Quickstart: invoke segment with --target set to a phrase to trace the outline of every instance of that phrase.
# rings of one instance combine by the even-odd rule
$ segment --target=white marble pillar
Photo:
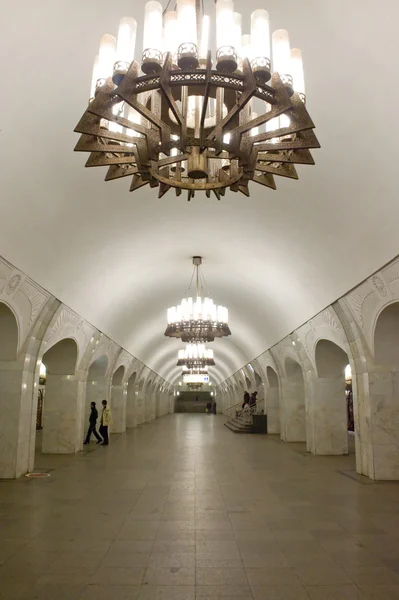
[[[319,455],[342,455],[348,453],[347,408],[346,409],[345,386],[343,377],[335,378],[318,378],[315,376],[311,381],[309,386],[311,390],[307,415],[308,422],[307,425],[309,445],[308,450],[314,454]]]
[[[34,393],[34,380],[33,369],[28,368],[31,361],[29,356],[18,361],[0,361],[0,479],[16,478],[30,470],[30,458],[31,424],[33,417],[36,422],[37,398]]]
[[[135,391],[134,386],[128,386],[127,395],[126,421],[127,428],[133,428],[137,426],[137,402],[138,392]]]
[[[81,446],[80,433],[81,429],[79,419],[82,412],[80,405],[81,396],[79,388],[79,376],[75,375],[67,375],[47,374],[46,389],[43,416],[43,430],[42,449],[43,453],[74,453],[79,451]]]
[[[399,480],[399,372],[394,370],[389,371],[373,370],[370,364],[368,373],[364,373],[362,377],[363,382],[363,394],[360,400],[365,405],[361,413],[367,413],[368,418],[366,422],[360,424],[363,457],[368,462],[368,476],[376,480]]]
[[[126,430],[126,411],[127,395],[126,384],[125,383],[118,385],[111,385],[111,392],[110,407],[112,414],[112,422],[111,431],[115,433],[124,433]]]
[[[269,387],[266,392],[265,397],[265,413],[267,414],[267,418],[268,434],[280,434],[280,401],[279,396],[280,396],[278,387]]]
[[[303,382],[293,381],[284,378],[282,386],[282,406],[281,415],[282,419],[281,426],[281,439],[287,442],[306,442],[306,428],[305,399],[304,386]]]
[[[141,390],[137,395],[136,404],[137,425],[142,425],[145,421],[145,405],[144,394]]]

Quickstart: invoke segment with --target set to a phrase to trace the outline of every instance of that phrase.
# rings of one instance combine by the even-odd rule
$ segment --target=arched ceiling
[[[191,255],[204,256],[204,273],[214,300],[229,307],[232,337],[214,344],[217,365],[213,378],[220,381],[271,346],[397,254],[397,228],[399,209],[395,171],[398,153],[395,117],[399,83],[396,75],[398,3],[390,0],[380,3],[368,0],[286,1],[235,0],[248,24],[250,12],[261,5],[269,9],[272,29],[288,28],[292,44],[303,49],[309,110],[322,148],[314,152],[316,167],[298,167],[300,181],[279,180],[277,192],[252,184],[250,198],[228,192],[221,202],[198,195],[190,204],[170,193],[160,200],[148,187],[131,194],[127,180],[104,183],[104,170],[84,169],[86,157],[72,151],[79,137],[72,132],[85,108],[89,93],[92,64],[102,32],[116,32],[120,17],[133,14],[141,27],[144,2],[96,0],[43,0],[37,3],[8,2],[0,38],[3,85],[1,104],[0,253],[27,274],[165,378],[175,382],[181,371],[174,366],[179,343],[163,337],[166,308],[180,300],[186,291],[191,274]]]

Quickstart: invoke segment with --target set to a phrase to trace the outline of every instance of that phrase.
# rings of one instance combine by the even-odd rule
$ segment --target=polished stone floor
[[[316,457],[306,454],[303,444],[283,444],[276,436],[236,435],[223,427],[223,418],[204,415],[172,415],[115,438],[107,448],[92,444],[87,452],[74,456],[39,455],[36,467],[51,473],[45,480],[0,481],[0,600],[215,600],[300,600],[399,599],[399,483],[373,483],[355,474],[353,457]]]

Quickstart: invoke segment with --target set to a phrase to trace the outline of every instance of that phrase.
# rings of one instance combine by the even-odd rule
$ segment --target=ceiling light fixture
[[[198,343],[200,344],[187,344],[186,348],[178,351],[178,359],[177,366],[186,366],[189,370],[194,370],[209,366],[213,366],[215,365],[213,349],[206,349],[204,344]]]
[[[178,306],[170,307],[167,312],[168,325],[165,331],[165,336],[175,338],[179,338],[184,342],[213,342],[216,337],[219,338],[232,335],[228,325],[228,310],[223,306],[218,306],[214,304],[213,300],[208,297],[202,298],[202,293],[205,282],[200,267],[202,263],[202,257],[194,256],[193,261],[194,269],[187,296]],[[196,298],[189,297],[189,295],[194,276],[196,284]]]
[[[262,9],[255,10],[250,18],[251,34],[242,35],[242,16],[234,10],[233,0],[216,0],[216,20],[204,14],[201,0],[176,0],[176,10],[164,10],[160,2],[152,0],[144,5],[143,50],[140,63],[135,60],[137,25],[135,19],[124,17],[120,23],[117,39],[108,34],[102,36],[98,55],[94,64],[89,105],[75,130],[81,135],[75,150],[91,153],[85,166],[108,166],[106,181],[132,176],[131,192],[145,185],[158,189],[160,198],[173,187],[178,196],[184,190],[188,190],[188,201],[199,191],[204,191],[209,198],[212,191],[219,200],[227,189],[249,195],[250,180],[275,190],[274,175],[298,179],[295,164],[314,164],[310,149],[320,147],[313,130],[314,125],[306,109],[305,85],[301,50],[291,49],[287,30],[275,30],[270,40],[269,13]],[[210,22],[216,21],[216,57],[210,51]]]

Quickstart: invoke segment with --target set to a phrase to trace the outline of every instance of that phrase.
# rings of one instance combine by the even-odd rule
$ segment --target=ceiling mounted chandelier
[[[184,298],[178,306],[170,307],[167,311],[167,316],[168,324],[164,335],[168,337],[179,338],[184,342],[195,343],[200,343],[213,342],[216,337],[219,338],[232,335],[228,325],[228,310],[223,306],[218,306],[214,304],[213,300],[208,297],[202,298],[202,290],[205,283],[200,267],[203,258],[196,256],[193,260],[194,269],[188,293],[189,294],[194,277],[196,284],[196,298],[188,297]]]
[[[295,164],[314,164],[310,149],[320,147],[313,130],[314,125],[306,109],[305,88],[301,50],[291,49],[287,30],[274,31],[270,41],[269,16],[267,10],[257,9],[250,16],[250,34],[242,35],[242,16],[234,10],[233,0],[215,0],[216,19],[204,14],[202,0],[175,0],[176,10],[164,10],[160,2],[151,0],[145,4],[143,39],[143,50],[140,61],[135,61],[137,29],[136,19],[126,17],[121,20],[117,39],[108,34],[102,36],[93,72],[89,105],[74,131],[82,134],[74,150],[90,152],[86,167],[107,166],[106,181],[132,176],[131,192],[145,185],[158,189],[159,198],[173,187],[177,195],[187,189],[189,201],[197,191],[205,191],[208,198],[213,191],[219,200],[227,189],[249,195],[250,180],[275,190],[275,175],[298,179]],[[216,22],[216,57],[210,52],[210,22]]]
[[[182,374],[183,376],[188,374],[197,375],[207,375],[209,374],[207,365],[203,367],[192,369],[190,368],[185,365],[183,365]]]
[[[186,349],[179,350],[177,366],[185,366],[191,370],[196,370],[201,368],[215,365],[213,349],[206,349],[204,344],[187,344]]]

